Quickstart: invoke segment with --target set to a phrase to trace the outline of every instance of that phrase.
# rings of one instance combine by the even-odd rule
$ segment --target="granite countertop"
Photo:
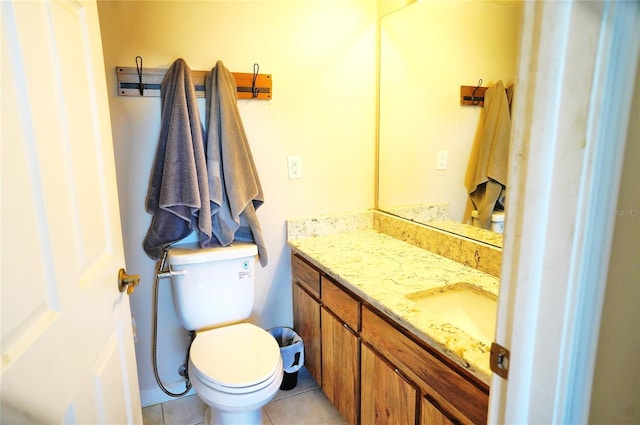
[[[376,308],[412,332],[418,337],[459,364],[489,386],[491,374],[489,363],[490,347],[447,322],[438,315],[426,313],[407,298],[406,294],[439,288],[454,283],[465,282],[480,290],[498,296],[499,279],[488,274],[374,230],[361,231],[295,239],[287,241],[290,248]]]

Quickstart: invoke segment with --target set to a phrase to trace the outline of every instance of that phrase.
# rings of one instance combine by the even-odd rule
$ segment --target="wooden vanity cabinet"
[[[321,354],[321,331],[320,272],[312,266],[299,257],[294,255],[292,259],[292,266],[293,288],[292,286],[294,328],[303,340],[304,346],[304,365],[314,379],[321,385],[322,381]]]
[[[488,409],[489,388],[463,368],[419,339],[409,331],[330,278],[295,254],[292,257],[294,327],[303,339],[305,347],[305,365],[338,410],[350,424],[376,425],[415,424],[425,425],[486,424]]]
[[[321,321],[322,349],[322,389],[329,399],[348,422],[353,425],[359,423],[358,413],[360,384],[359,380],[360,344],[360,339],[357,333],[360,322],[360,302],[345,292],[332,281],[323,275],[321,279],[322,295]]]

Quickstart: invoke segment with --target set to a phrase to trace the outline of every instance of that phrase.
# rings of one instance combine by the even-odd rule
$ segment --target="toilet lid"
[[[193,366],[209,380],[220,385],[231,387],[243,387],[255,385],[268,379],[275,373],[279,363],[280,350],[275,338],[263,329],[248,323],[243,323],[235,325],[227,326],[197,334],[190,348],[190,359]]]

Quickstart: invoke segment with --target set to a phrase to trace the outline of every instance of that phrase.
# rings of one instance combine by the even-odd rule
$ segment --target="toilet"
[[[283,377],[283,365],[278,343],[268,332],[250,323],[244,322],[252,312],[255,295],[255,259],[258,249],[253,243],[235,242],[229,247],[201,248],[197,245],[176,245],[169,250],[168,257],[176,312],[184,328],[195,331],[195,337],[189,350],[188,376],[198,396],[208,407],[205,414],[205,424],[262,424],[262,408],[278,393]]]

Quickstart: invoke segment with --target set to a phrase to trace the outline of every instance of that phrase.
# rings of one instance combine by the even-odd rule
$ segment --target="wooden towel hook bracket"
[[[136,68],[120,66],[116,66],[118,96],[141,97],[160,97],[160,85],[168,69],[147,68],[142,71],[142,57],[138,56],[136,59]],[[272,81],[271,74],[258,74],[259,66],[256,62],[253,73],[243,73],[231,72],[236,81],[238,99],[247,99],[268,100],[272,99]],[[192,70],[192,76],[195,88],[196,97],[205,97],[205,78],[208,71]]]
[[[482,79],[479,79],[477,86],[461,86],[460,93],[460,105],[483,106],[484,104],[484,94],[488,87],[482,87]]]

